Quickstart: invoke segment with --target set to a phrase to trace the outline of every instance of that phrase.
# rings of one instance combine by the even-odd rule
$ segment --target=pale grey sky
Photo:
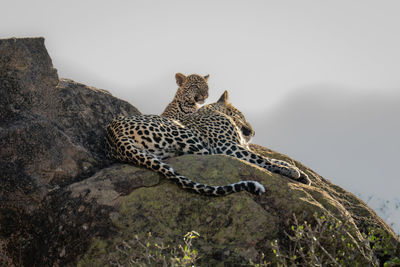
[[[160,113],[173,96],[177,87],[174,78],[175,72],[209,74],[210,96],[208,102],[214,102],[224,90],[229,90],[232,103],[243,111],[256,130],[255,142],[287,154],[305,163],[325,177],[354,192],[365,195],[376,192],[382,195],[398,195],[400,177],[397,170],[400,148],[399,133],[400,75],[400,1],[341,0],[329,1],[308,0],[268,1],[192,1],[188,0],[176,1],[16,1],[2,0],[0,15],[0,38],[42,36],[46,38],[46,45],[60,76],[110,91],[115,95],[128,101],[145,113]]]
[[[351,191],[365,196],[374,195],[384,198],[400,198],[400,176],[398,171],[400,146],[400,91],[384,94],[379,91],[357,92],[347,89],[335,87],[325,87],[323,91],[319,86],[310,88],[295,92],[280,103],[279,107],[266,114],[266,118],[255,117],[254,122],[258,127],[254,143],[263,143],[267,146],[283,153],[290,155],[316,171],[323,176]]]

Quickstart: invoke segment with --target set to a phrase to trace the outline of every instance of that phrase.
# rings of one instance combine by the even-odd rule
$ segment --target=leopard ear
[[[182,86],[186,79],[186,76],[184,74],[180,73],[176,73],[175,78],[176,78],[176,82],[178,86]]]
[[[219,103],[226,104],[228,103],[228,92],[225,90],[223,94],[221,96],[217,102]]]
[[[204,76],[202,77],[207,81],[209,77],[209,74],[208,74]]]

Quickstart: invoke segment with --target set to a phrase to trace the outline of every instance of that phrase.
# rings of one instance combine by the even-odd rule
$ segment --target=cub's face
[[[191,103],[196,103],[203,104],[208,97],[208,86],[207,82],[209,75],[203,76],[195,74],[190,75],[186,76],[180,73],[176,73],[176,80],[179,87],[179,94],[182,98],[182,100]]]

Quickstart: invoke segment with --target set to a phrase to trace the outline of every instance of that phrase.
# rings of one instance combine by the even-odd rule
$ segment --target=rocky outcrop
[[[316,222],[315,214],[322,215],[346,222],[346,232],[356,247],[354,257],[360,263],[368,265],[377,257],[381,263],[399,253],[399,239],[387,225],[367,206],[355,196],[335,185],[299,163],[283,155],[253,144],[252,149],[264,155],[293,162],[309,174],[313,182],[312,186],[301,184],[235,159],[224,156],[198,156],[190,155],[169,159],[168,163],[175,167],[177,171],[197,181],[213,184],[224,184],[246,179],[259,181],[266,186],[266,194],[257,197],[244,192],[219,198],[202,196],[187,192],[170,183],[154,172],[131,165],[111,162],[106,159],[103,150],[104,127],[114,116],[138,114],[138,110],[125,101],[116,98],[106,91],[83,85],[67,79],[59,79],[45,48],[43,38],[0,40],[0,170],[0,261],[9,265],[42,266],[79,264],[83,266],[111,265],[117,263],[127,265],[139,257],[134,245],[135,236],[144,237],[151,231],[154,242],[172,245],[178,243],[187,232],[194,230],[201,234],[196,241],[196,249],[201,257],[198,261],[200,265],[212,266],[220,264],[231,265],[258,261],[263,253],[273,262],[274,255],[271,242],[277,240],[282,241],[281,250],[289,250],[290,242],[285,233],[290,233],[294,214],[300,221]],[[377,229],[385,239],[387,253],[373,249],[371,243],[364,242],[372,230]]]
[[[23,208],[28,208],[41,200],[51,189],[84,179],[90,176],[107,164],[103,152],[103,146],[104,126],[115,116],[121,114],[125,115],[140,113],[137,109],[126,102],[113,97],[106,91],[83,85],[67,79],[59,79],[44,46],[44,38],[35,39],[14,39],[2,40],[0,44],[0,71],[1,93],[0,103],[1,151],[1,167],[6,189],[1,192],[2,202],[11,200],[8,204],[17,205]]]

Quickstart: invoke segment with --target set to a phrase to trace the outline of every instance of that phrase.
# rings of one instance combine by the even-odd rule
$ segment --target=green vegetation
[[[368,233],[358,237],[355,233],[351,233],[351,228],[348,221],[342,221],[331,217],[314,215],[314,223],[312,224],[305,221],[300,224],[294,215],[294,222],[289,231],[285,232],[286,237],[281,240],[274,240],[271,244],[275,258],[273,261],[275,266],[380,266],[381,261],[385,267],[396,266],[400,261],[396,255],[399,251],[398,245],[389,235],[379,228],[370,229]],[[266,266],[264,260],[263,264],[258,264],[253,266]]]
[[[190,231],[183,238],[183,244],[179,244],[175,246],[166,245],[162,243],[158,243],[155,237],[149,232],[146,236],[142,237],[135,235],[133,239],[129,241],[124,241],[116,246],[116,252],[109,254],[108,262],[106,266],[167,266],[194,266],[196,262],[199,258],[198,251],[193,248],[193,241],[200,236],[196,231]],[[104,266],[104,262],[94,262],[85,258],[78,263],[78,266],[96,266],[98,263]]]

